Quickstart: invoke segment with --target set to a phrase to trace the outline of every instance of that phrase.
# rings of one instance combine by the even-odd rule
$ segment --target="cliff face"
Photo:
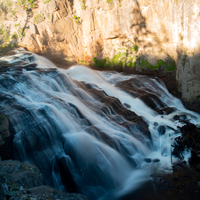
[[[135,68],[135,70],[140,72],[143,70],[152,71],[161,68],[166,73],[171,73],[176,71],[176,75],[179,91],[182,92],[182,97],[187,100],[194,100],[200,96],[200,64],[200,41],[199,37],[200,29],[200,1],[198,0],[128,0],[50,0],[34,1],[35,5],[25,9],[15,1],[5,0],[12,3],[12,8],[15,12],[15,17],[9,15],[8,5],[3,2],[2,7],[3,11],[2,20],[10,35],[16,34],[12,42],[17,40],[31,51],[46,53],[47,52],[55,56],[61,56],[68,61],[75,60],[84,63],[94,62],[99,67],[107,65],[112,66],[120,66],[123,68]]]

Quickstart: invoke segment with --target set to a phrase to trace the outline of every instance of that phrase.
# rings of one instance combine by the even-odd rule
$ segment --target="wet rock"
[[[45,199],[43,200],[49,199],[54,200],[58,199],[63,200],[89,200],[84,195],[80,194],[74,194],[76,193],[71,194],[46,186],[43,185],[44,183],[42,175],[40,171],[36,166],[23,163],[19,161],[7,160],[9,161],[4,161],[0,162],[0,200],[12,199],[21,200],[27,199],[38,200]]]
[[[9,124],[8,120],[4,115],[0,114],[0,156],[2,159],[3,160],[9,159],[13,159],[13,148],[12,141],[13,137],[11,133],[10,132],[9,128]]]
[[[144,158],[144,161],[147,163],[151,163],[151,159],[149,158]]]
[[[157,130],[159,133],[159,135],[164,135],[166,130],[166,127],[163,125],[159,125],[161,126],[158,126]]]
[[[155,159],[151,161],[155,163],[160,162],[160,160],[159,159]]]
[[[131,106],[129,104],[125,103],[124,102],[124,106],[127,108],[131,108]]]
[[[8,161],[4,161],[0,162],[0,170],[1,178],[3,179],[10,189],[10,191],[13,191],[15,189],[21,190],[29,188],[38,186],[43,185],[43,178],[41,173],[37,167],[33,165],[25,164],[27,163],[21,163],[20,161],[6,160]]]
[[[196,169],[199,173],[200,172],[200,163],[196,165]]]

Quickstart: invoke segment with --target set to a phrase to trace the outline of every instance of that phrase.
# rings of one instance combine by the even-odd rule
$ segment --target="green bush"
[[[17,39],[18,37],[17,33],[13,33],[11,36],[11,39]]]

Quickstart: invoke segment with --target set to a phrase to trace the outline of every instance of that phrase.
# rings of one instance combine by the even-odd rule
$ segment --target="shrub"
[[[34,23],[37,24],[43,21],[44,19],[42,15],[40,14],[36,14],[38,15],[34,16]]]
[[[13,33],[11,36],[11,39],[17,39],[18,37],[17,33]]]

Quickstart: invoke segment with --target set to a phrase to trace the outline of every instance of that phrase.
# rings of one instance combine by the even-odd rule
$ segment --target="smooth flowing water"
[[[173,119],[176,114],[189,120],[195,124],[200,125],[200,116],[196,113],[185,109],[180,100],[172,96],[160,80],[138,75],[125,75],[115,72],[95,71],[83,66],[77,65],[67,69],[60,69],[45,58],[23,50],[18,50],[15,55],[0,58],[0,110],[8,117],[15,134],[13,143],[14,147],[15,158],[38,166],[42,171],[46,184],[51,185],[68,192],[80,192],[86,195],[90,200],[114,200],[119,199],[139,188],[146,182],[152,180],[152,175],[156,173],[170,173],[172,169],[172,163],[179,159],[171,156],[173,139],[180,135],[177,126],[181,126],[180,122]],[[190,152],[184,152],[185,160],[190,156]],[[170,108],[170,113],[165,110]]]

